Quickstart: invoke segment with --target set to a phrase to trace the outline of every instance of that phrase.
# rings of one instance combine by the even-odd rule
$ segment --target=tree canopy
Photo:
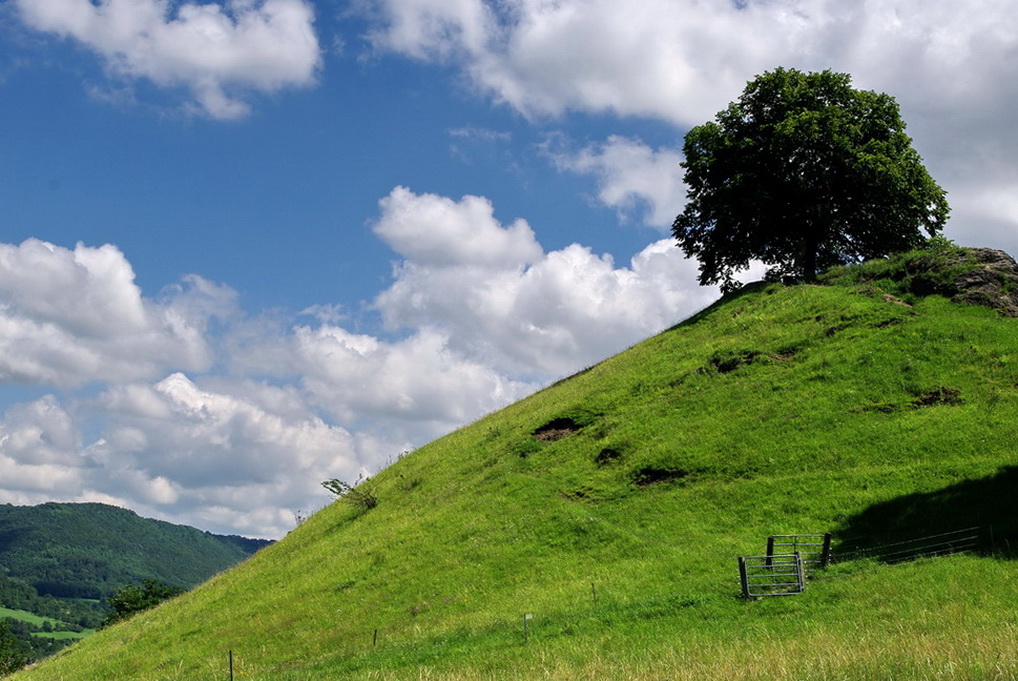
[[[850,75],[831,72],[807,73],[780,67],[749,82],[739,99],[717,114],[715,120],[696,127],[685,136],[683,148],[687,203],[673,223],[673,233],[687,256],[698,258],[701,285],[720,283],[723,291],[735,287],[734,273],[757,259],[769,266],[769,276],[812,281],[820,269],[916,248],[942,229],[949,211],[945,193],[929,175],[907,134],[895,99],[886,94],[852,88]]]
[[[29,661],[29,657],[23,644],[12,633],[7,619],[0,619],[0,676],[5,676],[19,670]]]
[[[108,626],[137,613],[153,607],[184,592],[182,588],[152,579],[144,579],[140,587],[134,584],[128,584],[120,588],[109,600],[110,611],[102,626]]]

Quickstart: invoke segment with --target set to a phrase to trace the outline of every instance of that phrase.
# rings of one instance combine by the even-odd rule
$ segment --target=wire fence
[[[858,546],[849,547],[842,543],[835,552],[834,559],[839,562],[869,558],[888,563],[896,563],[924,557],[935,557],[976,550],[985,543],[987,528],[979,527],[971,527],[949,532],[872,546]]]
[[[807,580],[832,563],[864,559],[872,559],[889,564],[929,557],[947,556],[952,554],[975,551],[987,545],[995,550],[992,527],[971,527],[958,530],[899,541],[869,545],[858,543],[854,546],[844,543],[832,549],[832,534],[771,535],[768,539],[766,556],[739,556],[739,572],[742,596],[746,598],[795,595],[805,591]]]

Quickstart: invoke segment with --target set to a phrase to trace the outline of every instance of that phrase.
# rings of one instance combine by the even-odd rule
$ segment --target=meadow
[[[360,485],[379,501],[374,508],[340,500],[315,514],[279,542],[177,599],[94,635],[15,678],[20,681],[226,679],[232,651],[234,678],[282,681],[321,679],[854,679],[1012,679],[1018,677],[1017,445],[1018,431],[1018,321],[937,295],[896,296],[863,276],[821,285],[758,284],[745,288],[658,336],[417,450]],[[737,557],[762,553],[769,534],[826,533],[833,533],[835,563],[815,576],[800,595],[749,600],[740,597]],[[979,528],[979,546],[965,553],[891,563],[858,553],[863,549],[969,527]]]

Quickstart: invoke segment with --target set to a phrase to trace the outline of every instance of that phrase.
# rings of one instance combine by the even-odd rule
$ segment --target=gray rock
[[[964,252],[975,261],[976,267],[959,275],[954,282],[956,291],[952,297],[954,301],[991,307],[1005,317],[1018,317],[1018,263],[1008,254],[999,250],[984,248],[972,248]]]

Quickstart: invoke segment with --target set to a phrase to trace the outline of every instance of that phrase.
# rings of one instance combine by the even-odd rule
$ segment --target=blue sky
[[[896,96],[916,145],[954,207],[946,234],[959,243],[1018,251],[1018,171],[1013,116],[1018,90],[1018,22],[1004,1],[951,3],[784,0],[738,2],[566,0],[220,0],[199,4],[169,0],[2,0],[0,15],[0,502],[102,501],[218,532],[279,537],[302,515],[328,502],[319,481],[374,472],[402,453],[661,330],[713,301],[717,291],[696,286],[696,268],[668,239],[668,226],[683,204],[679,148],[684,134],[736,98],[748,79],[776,66],[849,71],[858,86]]]

